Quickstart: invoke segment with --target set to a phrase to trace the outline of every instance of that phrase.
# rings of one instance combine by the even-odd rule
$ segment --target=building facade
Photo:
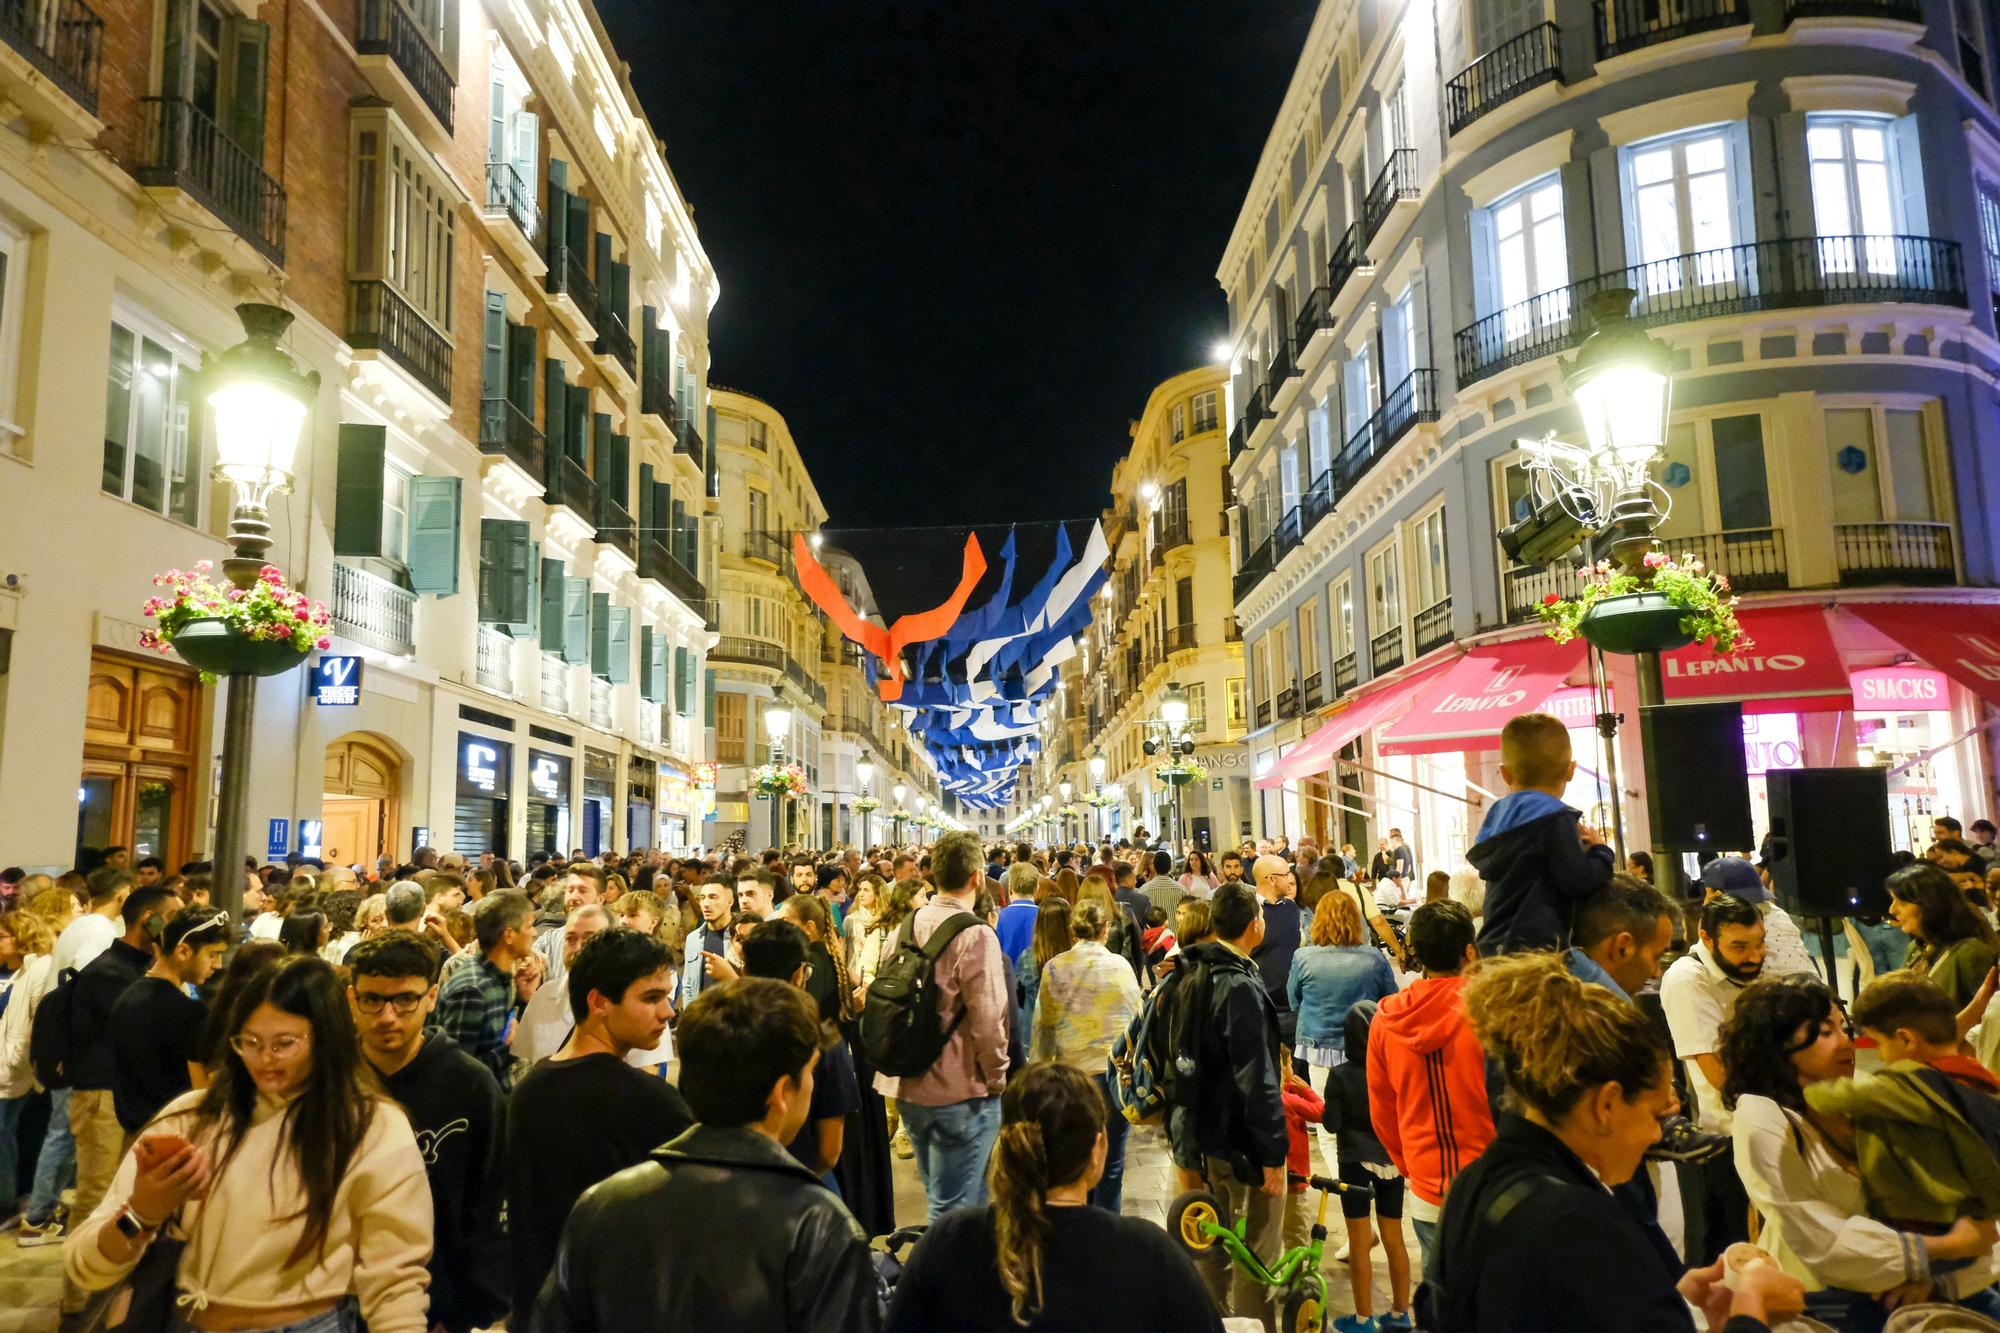
[[[1105,529],[1113,552],[1099,616],[1064,670],[1037,789],[1028,795],[1077,809],[1066,824],[1058,817],[1055,835],[1125,837],[1141,827],[1158,836],[1170,832],[1178,815],[1184,840],[1210,849],[1234,844],[1249,827],[1251,796],[1249,757],[1241,742],[1246,729],[1243,654],[1235,616],[1228,507],[1231,491],[1222,403],[1227,379],[1221,367],[1203,367],[1177,375],[1154,388],[1131,432],[1131,451],[1114,466]],[[1178,685],[1188,701],[1188,729],[1201,775],[1176,792],[1154,774],[1164,757],[1145,753],[1169,687]],[[1090,769],[1093,754],[1104,759],[1104,786],[1099,794]],[[1114,803],[1094,808],[1084,800],[1089,793],[1111,796]]]
[[[151,574],[223,557],[232,496],[211,478],[215,442],[202,379],[205,358],[241,340],[237,301],[277,302],[295,317],[284,346],[322,381],[301,440],[291,493],[273,501],[273,564],[333,610],[332,649],[259,686],[249,804],[257,854],[312,850],[347,862],[406,855],[417,842],[469,852],[682,847],[701,842],[706,801],[691,766],[706,757],[702,680],[714,612],[703,579],[712,493],[706,429],[707,319],[719,286],[661,150],[592,7],[577,0],[498,6],[334,0],[301,8],[232,0],[64,0],[0,21],[0,497],[0,641],[0,845],[9,861],[60,868],[113,843],[175,863],[203,854],[212,836],[220,709],[179,660],[138,647]]]
[[[1944,622],[1986,616],[1996,575],[1991,458],[2000,441],[1994,313],[2000,282],[2000,121],[1994,103],[1995,10],[1978,0],[1714,0],[1665,7],[1634,0],[1331,0],[1320,7],[1217,273],[1231,312],[1230,465],[1237,493],[1235,598],[1249,653],[1249,747],[1262,781],[1254,823],[1261,834],[1336,836],[1366,849],[1393,825],[1411,838],[1427,868],[1455,868],[1499,782],[1494,734],[1505,714],[1454,730],[1403,719],[1431,669],[1478,645],[1528,660],[1541,599],[1577,588],[1574,568],[1509,562],[1495,534],[1532,508],[1518,440],[1582,437],[1558,359],[1587,333],[1583,307],[1594,291],[1633,288],[1637,318],[1674,350],[1672,433],[1657,478],[1672,504],[1660,539],[1732,578],[1755,650],[1704,679],[1669,677],[1668,698],[1749,699],[1752,768],[1913,759],[1891,773],[1891,797],[1903,835],[1944,811],[1969,819],[1992,811],[1990,742],[1947,744],[1980,721],[1983,704],[1955,681],[1927,712],[1873,704],[1847,675],[1947,654],[1883,634],[1858,608],[1893,602],[1928,604]],[[1607,755],[1573,694],[1583,670],[1541,674],[1569,715],[1582,772],[1570,799],[1603,815],[1621,786],[1629,845],[1646,842],[1630,659],[1609,658],[1613,701],[1630,723]]]

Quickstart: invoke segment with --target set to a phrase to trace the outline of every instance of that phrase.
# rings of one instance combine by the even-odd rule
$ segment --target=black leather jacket
[[[554,1265],[527,1325],[528,1333],[619,1333],[640,1329],[683,1329],[719,1333],[877,1333],[883,1318],[882,1290],[861,1229],[843,1203],[773,1140],[752,1130],[696,1126],[649,1155],[648,1160],[595,1185],[580,1198],[565,1227]]]
[[[1259,1182],[1263,1169],[1286,1164],[1290,1144],[1283,1109],[1277,1018],[1257,968],[1250,959],[1218,942],[1204,941],[1181,952],[1170,1037],[1178,1066],[1167,1118],[1172,1157],[1182,1166],[1200,1170],[1206,1156],[1229,1160],[1244,1182]]]

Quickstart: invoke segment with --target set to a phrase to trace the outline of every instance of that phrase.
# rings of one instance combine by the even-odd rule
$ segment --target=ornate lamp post
[[[904,784],[898,782],[892,789],[895,805],[892,813],[893,829],[893,836],[897,845],[902,846],[903,804],[908,790]]]
[[[1059,783],[1058,788],[1060,798],[1064,806],[1068,806],[1074,789],[1072,784],[1069,780],[1065,779]],[[1070,840],[1070,828],[1068,815],[1061,815],[1061,837],[1066,845]]]
[[[1143,745],[1143,752],[1150,757],[1165,753],[1169,764],[1193,752],[1194,746],[1188,734],[1189,708],[1186,692],[1180,682],[1170,682],[1160,704],[1159,716],[1145,723],[1151,734]],[[1166,779],[1172,795],[1173,845],[1178,853],[1182,850],[1182,807],[1181,790],[1188,779],[1184,774]]]
[[[764,723],[770,744],[771,762],[774,767],[782,763],[792,718],[791,710],[775,699],[764,711]],[[784,792],[772,795],[772,845],[780,850],[784,847],[785,821],[782,802],[787,798]]]
[[[1094,748],[1088,760],[1088,769],[1093,789],[1093,794],[1101,798],[1108,763],[1100,750]],[[1095,805],[1092,819],[1094,839],[1100,840],[1104,837],[1102,805]]]
[[[857,762],[856,773],[864,797],[869,795],[872,789],[872,781],[874,774],[874,764],[866,754]],[[863,826],[863,836],[862,841],[864,852],[869,845],[869,819],[870,811],[862,811]]]
[[[288,310],[266,304],[244,303],[236,308],[247,337],[215,357],[206,370],[217,384],[207,397],[214,416],[217,457],[214,476],[230,483],[235,498],[227,538],[232,554],[221,563],[226,576],[237,588],[249,589],[256,581],[272,545],[268,506],[271,495],[290,491],[297,444],[321,382],[317,372],[302,372],[279,343],[294,318]],[[243,868],[248,844],[247,803],[257,676],[236,670],[227,675],[218,806],[212,867],[215,902],[240,922],[245,885]]]

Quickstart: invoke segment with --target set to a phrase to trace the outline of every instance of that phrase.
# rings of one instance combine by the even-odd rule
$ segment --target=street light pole
[[[906,785],[899,783],[894,785],[892,793],[896,804],[892,812],[893,838],[898,846],[902,846],[902,817],[903,805],[907,792]]]
[[[1107,764],[1101,750],[1094,749],[1088,760],[1088,769],[1094,793],[1100,803],[1093,805],[1093,840],[1101,842],[1104,836],[1102,799],[1104,780]]]
[[[862,788],[863,797],[868,797],[872,789],[872,779],[874,775],[874,767],[871,759],[864,755],[857,764],[856,774]],[[865,852],[870,844],[870,829],[869,816],[871,812],[865,809],[862,811],[863,825],[862,847]]]
[[[782,764],[785,748],[785,742],[791,723],[791,711],[776,699],[765,709],[764,720],[770,744],[771,762],[774,769]],[[782,802],[788,798],[788,792],[777,792],[772,795],[772,846],[782,851],[784,846]]]
[[[244,303],[235,308],[247,337],[221,353],[207,369],[217,386],[207,398],[213,413],[217,456],[215,475],[231,484],[235,502],[226,539],[232,554],[221,563],[224,574],[237,589],[254,587],[272,544],[268,507],[271,495],[291,490],[294,457],[305,419],[316,398],[321,378],[317,372],[301,372],[279,343],[294,318],[289,310],[261,303]],[[247,811],[257,677],[232,671],[227,677],[218,802],[210,880],[213,899],[236,922],[242,921],[248,844]]]
[[[1072,784],[1069,780],[1065,779],[1059,783],[1059,792],[1064,809],[1067,810],[1074,789]],[[1066,813],[1061,816],[1063,841],[1067,844],[1070,840],[1068,820],[1070,816]]]

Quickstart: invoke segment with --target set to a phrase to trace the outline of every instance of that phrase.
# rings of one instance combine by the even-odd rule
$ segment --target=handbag
[[[113,1294],[102,1326],[106,1333],[177,1333],[187,1327],[178,1310],[177,1272],[187,1242],[183,1236],[168,1234],[178,1221],[178,1213],[157,1232],[135,1267]]]

